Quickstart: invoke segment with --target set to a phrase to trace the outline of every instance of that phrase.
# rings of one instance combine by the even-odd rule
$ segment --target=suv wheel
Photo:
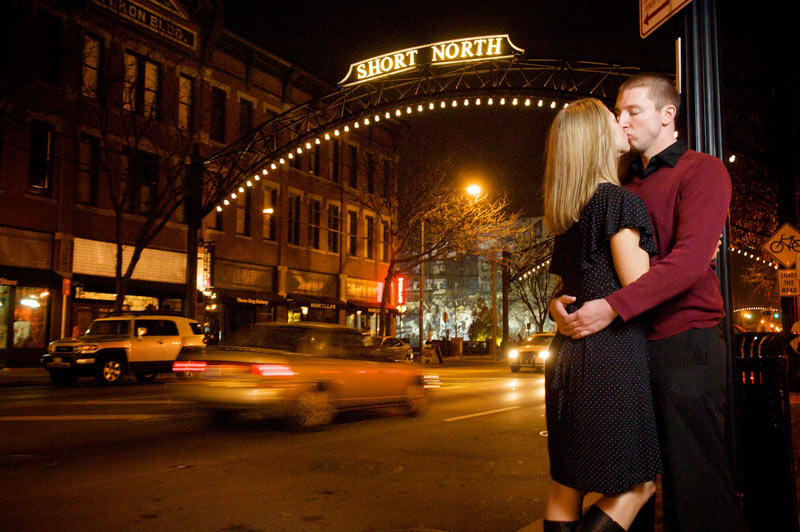
[[[57,385],[62,386],[69,386],[73,385],[76,381],[78,377],[75,373],[71,371],[59,370],[51,370],[49,373],[52,382]]]
[[[154,380],[157,376],[157,372],[134,372],[134,376],[138,382],[143,383],[148,383]]]
[[[123,373],[123,367],[119,359],[115,356],[111,356],[101,361],[95,368],[95,379],[99,384],[106,385],[110,385],[118,383]]]

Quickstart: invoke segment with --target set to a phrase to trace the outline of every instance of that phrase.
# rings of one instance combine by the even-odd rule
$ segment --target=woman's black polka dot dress
[[[551,475],[555,481],[575,489],[610,494],[627,491],[633,485],[653,480],[662,469],[649,380],[645,320],[632,320],[626,323],[618,318],[604,330],[586,338],[576,340],[557,334],[549,350],[554,354],[548,359],[545,370],[546,408]],[[575,296],[578,300],[567,308],[571,313],[587,301],[604,297],[621,288],[612,260],[609,238],[623,228],[638,228],[641,234],[640,246],[653,256],[656,252],[651,225],[641,199],[633,193],[610,183],[602,183],[582,212],[579,221],[555,239],[550,271],[563,279],[563,293]]]

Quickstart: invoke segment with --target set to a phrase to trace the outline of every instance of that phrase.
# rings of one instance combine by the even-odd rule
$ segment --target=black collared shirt
[[[680,141],[676,141],[656,155],[651,158],[647,167],[643,169],[641,158],[637,157],[632,161],[628,171],[627,181],[634,177],[644,179],[651,175],[659,169],[668,166],[674,168],[682,156],[688,149],[684,143]]]

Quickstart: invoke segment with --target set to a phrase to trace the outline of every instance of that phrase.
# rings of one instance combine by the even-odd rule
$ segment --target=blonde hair
[[[600,180],[604,180],[619,185],[618,174],[618,151],[615,133],[609,121],[607,108],[597,99],[589,98],[577,101],[562,109],[555,118],[549,129],[546,147],[546,161],[544,177],[544,220],[553,235],[564,233],[579,219],[581,212],[594,193]]]

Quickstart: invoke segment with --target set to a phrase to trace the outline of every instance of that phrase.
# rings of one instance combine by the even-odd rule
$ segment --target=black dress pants
[[[725,437],[725,424],[727,397],[726,360],[727,356],[722,328],[718,326],[707,329],[692,329],[668,338],[649,342],[649,359],[650,375],[664,468],[662,479],[665,532],[741,532],[747,530],[742,510],[736,497]]]

